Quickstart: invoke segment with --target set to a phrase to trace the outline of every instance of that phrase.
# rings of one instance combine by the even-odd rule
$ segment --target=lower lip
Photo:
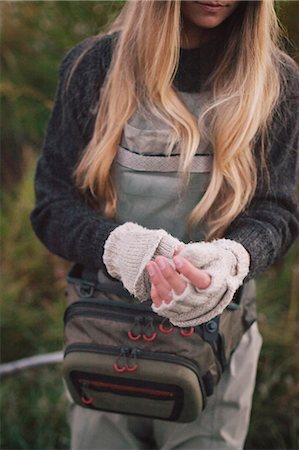
[[[203,10],[207,12],[215,13],[223,9],[224,7],[225,6],[219,5],[215,5],[215,6],[203,3],[197,2],[196,2],[201,8]]]

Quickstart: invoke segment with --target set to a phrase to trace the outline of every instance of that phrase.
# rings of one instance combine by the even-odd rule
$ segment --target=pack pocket
[[[84,407],[112,412],[122,413],[173,421],[188,422],[195,420],[199,412],[203,409],[205,402],[205,395],[201,377],[196,367],[183,358],[167,354],[145,351],[137,348],[82,345],[69,346],[65,351],[64,370],[64,376],[70,392],[75,402]]]
[[[74,401],[82,406],[102,410],[183,422],[193,421],[204,407],[207,393],[212,393],[214,380],[212,373],[218,378],[218,366],[215,362],[213,347],[202,339],[204,331],[203,326],[187,329],[174,328],[168,321],[154,313],[149,306],[94,298],[76,300],[67,308],[64,319],[65,325],[65,351],[63,367],[65,381]],[[200,366],[204,358],[212,372],[202,374]]]

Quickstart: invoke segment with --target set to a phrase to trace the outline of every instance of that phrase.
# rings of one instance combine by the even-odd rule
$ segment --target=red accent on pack
[[[159,325],[159,329],[162,333],[166,334],[170,334],[173,330],[174,328],[171,326],[167,328],[164,328],[163,323],[162,323]]]
[[[114,370],[119,373],[122,373],[126,371],[127,369],[127,365],[123,366],[124,367],[119,367],[116,361],[113,366]]]
[[[145,341],[150,342],[154,341],[156,339],[157,335],[157,333],[156,332],[151,335],[153,336],[147,337],[144,333],[142,336]]]
[[[186,337],[191,336],[194,332],[194,327],[190,327],[188,330],[187,328],[185,332],[185,329],[181,328],[183,329],[180,329],[179,334],[180,332],[181,336]]]
[[[81,402],[85,404],[85,405],[89,405],[93,403],[94,402],[94,398],[88,398],[83,395],[81,397]]]
[[[139,334],[135,336],[133,335],[131,329],[130,331],[129,329],[128,334],[129,339],[135,341],[140,339],[141,335],[142,334]]]
[[[138,368],[138,364],[134,364],[133,366],[126,365],[126,370],[130,372],[135,372]]]
[[[168,391],[162,390],[157,390],[149,388],[131,386],[127,386],[111,383],[101,381],[97,381],[81,379],[78,381],[83,384],[84,383],[88,384],[92,390],[93,385],[96,388],[113,389],[119,391],[134,393],[141,393],[156,396],[162,396],[170,398],[174,398],[174,393]]]

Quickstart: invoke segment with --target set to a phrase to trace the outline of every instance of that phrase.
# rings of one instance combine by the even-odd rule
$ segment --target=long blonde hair
[[[231,20],[221,57],[209,80],[211,97],[198,118],[193,117],[179,97],[173,85],[173,81],[179,61],[181,33],[181,1],[132,0],[126,3],[111,30],[120,32],[108,75],[102,89],[99,109],[97,113],[93,135],[75,171],[76,184],[84,194],[105,205],[105,215],[111,218],[116,213],[117,199],[111,171],[111,166],[116,155],[123,127],[140,104],[170,124],[173,136],[169,148],[176,142],[181,142],[180,170],[183,175],[188,175],[192,159],[204,134],[209,139],[213,148],[213,167],[209,185],[203,197],[191,213],[188,224],[193,227],[203,220],[207,225],[207,238],[220,237],[237,215],[245,209],[255,192],[257,180],[257,166],[263,159],[263,143],[266,138],[266,131],[280,93],[279,58],[277,43],[279,27],[272,0],[242,2],[235,12],[236,20]],[[261,143],[258,164],[254,152],[257,142]],[[236,15],[239,8],[242,12]]]

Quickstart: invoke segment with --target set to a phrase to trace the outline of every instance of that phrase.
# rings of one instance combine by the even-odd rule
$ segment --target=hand
[[[155,260],[148,263],[146,267],[150,276],[151,284],[151,297],[156,307],[159,307],[163,301],[168,304],[172,301],[172,292],[178,295],[182,294],[186,288],[188,280],[194,287],[201,289],[205,289],[211,284],[211,277],[207,272],[196,268],[192,263],[178,254],[173,259],[174,269],[168,259],[162,256],[158,256]]]
[[[150,265],[152,293],[154,301],[151,306],[154,312],[163,317],[167,318],[174,325],[180,327],[190,327],[197,326],[208,321],[221,314],[232,300],[235,293],[248,273],[249,269],[249,260],[247,252],[241,244],[227,239],[220,239],[210,242],[202,242],[186,244],[180,252],[173,256],[172,260],[168,260],[169,265],[173,263],[172,270],[167,266],[161,269],[158,264],[158,259]]]
[[[150,230],[135,223],[127,222],[113,229],[106,241],[104,248],[103,261],[109,274],[113,277],[120,280],[126,289],[138,299],[142,302],[148,300],[150,296],[151,284],[146,269],[146,264],[155,256],[161,255],[169,259],[173,257],[181,242],[162,229],[158,229]]]

